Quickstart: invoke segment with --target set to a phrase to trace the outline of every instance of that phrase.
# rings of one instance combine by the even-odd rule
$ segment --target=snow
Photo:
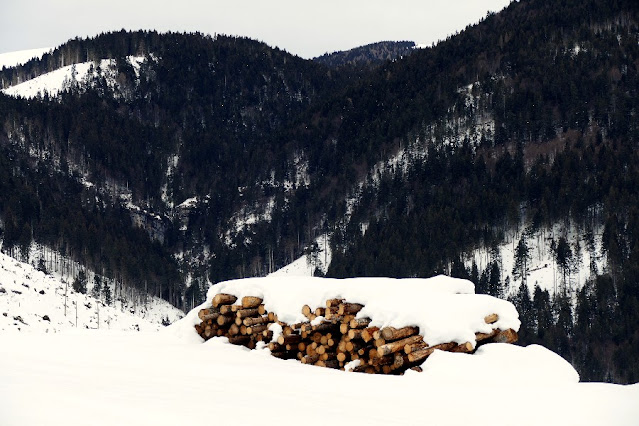
[[[42,95],[46,92],[51,96],[55,96],[66,89],[74,80],[80,83],[89,83],[90,80],[98,76],[97,64],[93,62],[84,62],[66,66],[13,86],[7,88],[2,91],[9,96],[21,97],[31,99]],[[116,78],[116,61],[112,59],[104,59],[99,62],[99,66],[107,80],[109,87],[117,87]],[[133,67],[135,72],[139,77],[139,72],[140,64],[144,61],[144,57],[138,57],[130,56],[126,58]]]
[[[409,371],[403,376],[369,375],[308,366],[293,360],[285,361],[272,357],[262,344],[254,351],[228,344],[228,338],[214,338],[204,343],[193,329],[199,308],[190,311],[184,319],[159,331],[125,332],[131,319],[126,313],[114,313],[111,330],[65,326],[47,334],[36,318],[45,312],[56,312],[60,303],[60,281],[0,254],[0,286],[8,292],[0,294],[0,310],[20,315],[29,322],[30,334],[0,327],[0,425],[9,426],[42,424],[71,426],[76,425],[151,424],[155,426],[200,423],[203,417],[214,416],[215,423],[275,423],[296,425],[315,413],[321,413],[337,425],[439,424],[518,425],[635,425],[639,414],[639,384],[627,386],[578,382],[578,375],[566,361],[541,346],[520,347],[503,344],[482,345],[473,355],[435,351],[423,365],[423,373]],[[282,314],[283,320],[296,320],[302,302],[318,306],[335,294],[367,304],[365,315],[380,315],[376,322],[400,323],[416,313],[410,309],[410,300],[431,299],[433,304],[451,297],[461,312],[476,309],[475,314],[496,310],[504,316],[502,326],[515,326],[518,321],[507,302],[495,304],[491,297],[471,302],[463,299],[475,298],[471,282],[447,277],[428,279],[395,279],[377,278],[334,280],[314,278],[270,277],[232,281],[212,286],[207,298],[220,291],[264,296],[266,308]],[[409,303],[398,318],[389,317],[387,312]],[[49,298],[37,303],[41,288]],[[135,320],[142,330],[156,330],[143,325],[141,319]],[[281,333],[281,325],[272,324],[274,334]],[[383,304],[375,295],[388,294]]]
[[[253,423],[297,425],[319,413],[336,425],[436,424],[441,425],[469,424],[478,425],[635,425],[639,410],[639,385],[624,386],[595,383],[577,383],[563,371],[566,365],[549,355],[537,360],[538,348],[497,348],[487,344],[480,355],[434,353],[424,365],[424,373],[409,372],[403,377],[350,373],[304,365],[295,361],[284,361],[268,356],[268,350],[250,350],[228,344],[226,338],[214,338],[203,344],[176,340],[167,331],[156,333],[123,333],[96,331],[70,332],[53,335],[0,334],[0,424],[7,426],[44,424],[65,426],[130,424],[153,425],[200,424],[205,417],[217,424],[249,424]],[[506,366],[487,374],[472,375],[457,373],[469,362],[481,363],[481,367]],[[514,368],[538,372],[545,367],[547,382],[530,375],[509,380]],[[515,357],[518,365],[513,365],[509,357]],[[553,371],[563,372],[553,379]]]
[[[39,59],[46,53],[50,52],[53,49],[49,47],[50,48],[41,48],[18,51],[4,53],[0,54],[0,70],[4,67],[8,68],[27,63],[30,60],[35,58]]]
[[[98,329],[156,331],[162,328],[162,320],[174,321],[182,317],[183,313],[166,302],[148,295],[147,302],[134,307],[120,300],[114,301],[111,305],[107,305],[102,301],[88,295],[74,292],[71,284],[72,280],[45,274],[28,264],[19,262],[0,252],[0,333],[9,332],[52,333],[70,329]],[[65,316],[65,294],[67,307]]]
[[[215,294],[228,293],[238,297],[251,296],[263,297],[266,311],[277,313],[279,320],[291,324],[307,321],[301,312],[303,305],[308,304],[312,310],[325,304],[327,299],[340,298],[366,306],[358,313],[357,318],[370,317],[372,326],[392,326],[398,328],[411,325],[418,326],[426,342],[430,345],[451,342],[475,344],[475,332],[489,333],[494,328],[519,330],[520,324],[517,311],[511,303],[491,296],[474,294],[474,286],[470,281],[443,276],[426,279],[357,278],[345,279],[333,279],[310,277],[269,276],[262,278],[253,278],[227,281],[212,286],[207,293],[207,302],[190,312],[182,323],[182,333],[186,334],[198,322],[197,311],[203,307],[208,307]],[[491,325],[485,323],[483,318],[494,313],[498,314],[499,320]]]
[[[271,276],[313,276],[316,270],[319,270],[322,274],[326,275],[332,259],[332,254],[330,246],[331,235],[325,234],[319,237],[314,241],[317,246],[317,251],[316,256],[310,255],[304,255],[289,264],[268,275]]]

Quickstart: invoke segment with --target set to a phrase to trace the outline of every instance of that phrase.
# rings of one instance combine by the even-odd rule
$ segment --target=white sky
[[[105,3],[86,0],[2,0],[0,20],[0,53],[36,48],[58,46],[71,38],[93,36],[103,32],[123,29],[154,29],[160,31],[197,31],[207,34],[217,33],[250,37],[306,58],[314,57],[324,53],[347,49],[382,40],[408,40],[426,44],[438,41],[485,16],[488,11],[498,11],[507,5],[511,0],[259,0],[111,0]]]

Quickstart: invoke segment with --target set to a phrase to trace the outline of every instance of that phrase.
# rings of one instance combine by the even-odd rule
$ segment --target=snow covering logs
[[[436,350],[471,353],[480,345],[493,342],[512,343],[516,341],[519,324],[516,311],[508,302],[482,295],[474,295],[474,287],[470,282],[441,276],[429,279],[396,280],[392,279],[362,279],[332,280],[313,278],[261,278],[231,281],[213,286],[209,292],[207,303],[197,308],[196,332],[205,340],[218,336],[227,337],[230,343],[251,348],[268,348],[273,356],[284,359],[296,359],[305,364],[358,372],[392,374],[401,374],[408,369],[420,371],[420,365]],[[461,312],[456,318],[443,318],[441,312]],[[402,305],[406,312],[392,312]],[[403,306],[401,299],[409,297]],[[300,304],[306,297],[308,303]]]

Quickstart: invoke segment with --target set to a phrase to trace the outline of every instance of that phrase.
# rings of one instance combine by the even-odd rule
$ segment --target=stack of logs
[[[199,310],[200,323],[195,326],[199,335],[206,340],[216,336],[226,336],[231,343],[254,349],[259,341],[265,343],[273,356],[284,359],[297,359],[303,363],[344,370],[346,365],[352,361],[360,360],[349,365],[353,371],[370,373],[401,374],[408,369],[421,371],[420,364],[437,349],[445,351],[470,353],[475,349],[470,342],[459,344],[454,342],[431,345],[424,341],[418,327],[410,326],[401,328],[385,327],[381,329],[370,326],[371,318],[354,318],[364,305],[337,299],[326,300],[326,307],[313,310],[306,304],[301,310],[308,321],[290,325],[280,321],[274,313],[266,311],[261,298],[249,296],[245,297],[238,303],[237,297],[229,294],[217,294],[213,299],[211,308]],[[494,328],[491,333],[475,333],[477,345],[494,342],[511,343],[517,341],[517,334],[513,329],[502,330]],[[489,325],[498,321],[498,315],[492,314],[485,317],[484,321]],[[272,324],[281,325],[281,332],[274,336]]]

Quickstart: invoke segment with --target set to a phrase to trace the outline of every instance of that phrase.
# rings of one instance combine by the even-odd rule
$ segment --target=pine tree
[[[524,285],[526,284],[528,273],[529,275],[529,264],[531,257],[529,248],[527,244],[525,235],[522,235],[515,250],[514,257],[514,266],[512,272],[515,279],[521,280]]]

